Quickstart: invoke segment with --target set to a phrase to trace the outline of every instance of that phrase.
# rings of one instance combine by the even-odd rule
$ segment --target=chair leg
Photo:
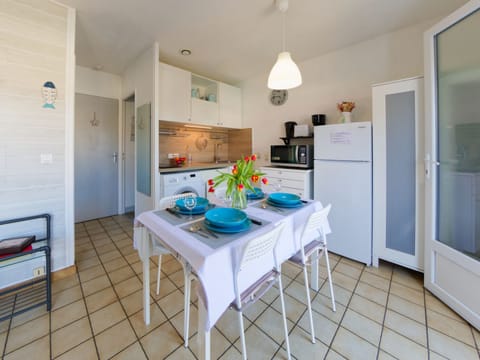
[[[281,303],[282,311],[283,323],[284,327],[285,339],[287,355],[288,360],[291,360],[291,354],[288,335],[288,331],[286,315],[285,304],[283,293],[283,286],[281,276],[279,273],[278,281]]]
[[[324,249],[326,262],[327,268],[328,280],[329,282],[330,292],[332,303],[332,308],[335,313],[336,311],[335,300],[334,296],[332,280],[331,276],[331,272],[330,268],[328,252],[327,248],[325,247]]]
[[[243,313],[241,310],[237,312],[238,316],[238,320],[240,328],[240,334],[242,350],[242,356],[243,360],[247,360],[246,344],[245,337],[245,333],[243,319]]]
[[[159,295],[160,285],[161,267],[161,265],[162,255],[159,255],[158,258],[158,264],[157,277],[156,294],[157,295]]]
[[[188,349],[189,333],[189,328],[190,308],[191,286],[191,282],[190,271],[186,265],[184,268],[184,287],[185,291],[184,296],[184,347]]]
[[[305,265],[303,266],[304,278],[305,285],[308,310],[310,323],[311,333],[311,340],[313,344],[316,342],[313,321],[313,316],[312,312],[311,303],[310,291],[308,281],[308,275],[306,266]]]

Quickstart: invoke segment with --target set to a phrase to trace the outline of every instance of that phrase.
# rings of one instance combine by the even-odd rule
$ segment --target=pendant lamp
[[[277,60],[269,74],[268,81],[268,88],[281,90],[294,88],[300,86],[302,83],[302,77],[299,68],[292,59],[290,53],[285,50],[285,18],[288,7],[288,0],[276,0],[276,6],[282,13],[283,17],[282,22],[282,51],[278,56]]]

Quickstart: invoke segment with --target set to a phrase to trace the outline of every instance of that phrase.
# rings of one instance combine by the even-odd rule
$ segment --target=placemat
[[[201,232],[205,235],[208,235],[208,237],[203,236],[196,232],[192,232],[189,230],[192,225],[197,225],[201,228],[205,230],[203,223],[203,219],[188,224],[180,227],[183,231],[187,231],[191,235],[195,237],[198,240],[212,248],[216,249],[225,245],[256,230],[271,223],[253,216],[249,215],[249,219],[254,221],[248,230],[236,233],[222,233],[214,232],[218,238],[216,238],[208,233],[208,230]],[[260,222],[261,224],[255,223]]]
[[[189,220],[189,215],[185,215],[177,213],[176,212],[177,216],[165,210],[158,210],[160,211],[155,211],[154,214],[173,225],[180,225],[189,222],[195,221],[204,217],[204,212],[203,214],[193,215],[191,220],[190,218]]]
[[[298,207],[294,208],[283,208],[274,206],[267,203],[265,201],[261,201],[261,202],[254,204],[249,205],[252,207],[259,208],[263,210],[274,212],[280,215],[282,215],[286,216],[291,214],[301,209],[306,205],[308,204],[308,202],[304,203],[302,200],[302,205]],[[262,208],[263,204],[267,205],[264,209],[263,206]]]

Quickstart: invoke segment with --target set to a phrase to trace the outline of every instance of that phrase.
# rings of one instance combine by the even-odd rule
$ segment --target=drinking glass
[[[195,207],[197,202],[195,197],[191,196],[185,198],[184,203],[185,207],[190,211],[190,214],[189,219],[193,219],[192,212],[192,211]]]

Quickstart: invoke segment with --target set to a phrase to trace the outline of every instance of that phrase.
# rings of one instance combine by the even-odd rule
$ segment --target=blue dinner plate
[[[201,197],[196,197],[197,202],[195,208],[192,210],[197,211],[201,209],[202,209],[204,212],[209,204],[209,203],[208,199]],[[185,205],[185,199],[179,199],[177,200],[176,201],[176,205],[180,210],[185,211],[189,211],[187,207]]]
[[[191,215],[189,214],[195,215],[204,214],[207,210],[208,209],[203,207],[201,208],[194,208],[190,213],[190,210],[184,209],[177,207],[175,210],[177,213],[185,215]]]
[[[229,227],[241,225],[243,223],[247,220],[247,216],[245,212],[234,208],[216,208],[210,210],[206,212],[205,217],[211,225],[218,227]]]
[[[303,205],[304,204],[300,201],[297,203],[286,204],[282,204],[275,202],[274,202],[269,199],[268,198],[266,202],[270,205],[275,207],[288,208],[295,208],[299,207]]]
[[[255,187],[254,190],[255,190],[254,192],[248,189],[247,188],[246,193],[247,199],[251,199],[252,200],[257,199],[261,199],[265,196],[264,195],[263,191],[259,188]]]
[[[249,229],[251,225],[251,221],[247,218],[244,222],[239,225],[232,226],[226,227],[216,226],[207,220],[204,220],[204,224],[206,228],[212,231],[222,233],[236,233],[245,231]]]
[[[274,193],[270,194],[269,199],[271,201],[275,203],[282,204],[298,204],[301,200],[299,196],[295,194],[278,192],[279,193]]]

